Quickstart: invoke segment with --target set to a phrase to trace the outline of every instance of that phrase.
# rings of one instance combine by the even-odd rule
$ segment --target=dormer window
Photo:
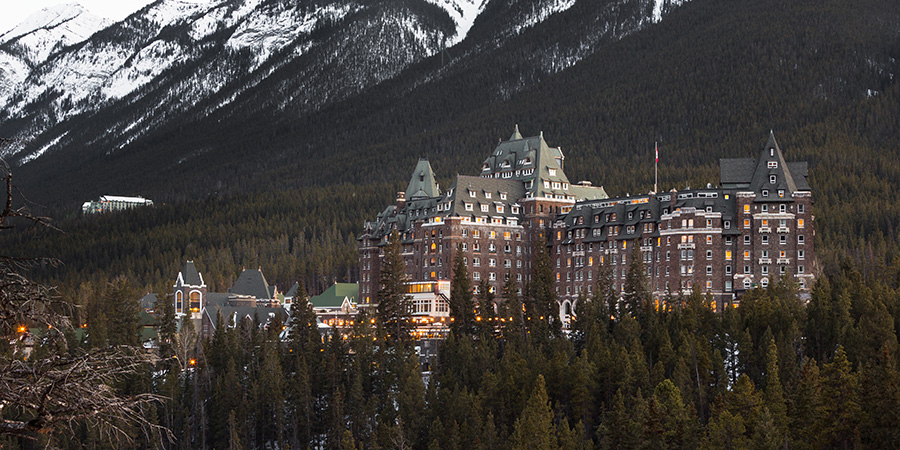
[[[563,183],[563,188],[564,190],[568,190],[569,186],[569,184],[567,183]]]
[[[473,211],[473,203],[467,203],[469,202],[465,203],[464,203],[466,212],[467,211]]]
[[[480,206],[481,212],[488,212],[489,210],[489,205],[485,204],[483,204]]]
[[[469,190],[468,192],[470,197],[473,198],[477,197],[476,196],[476,192],[473,190]]]
[[[500,195],[500,199],[505,200],[507,199],[507,194],[503,192],[501,192]]]
[[[768,164],[768,168],[771,169],[777,169],[778,165],[778,162],[776,161],[769,161]]]
[[[784,190],[778,190],[778,197],[780,198],[784,198],[785,192]]]
[[[761,191],[762,196],[764,197],[768,197],[768,193],[769,191],[764,189],[764,190]],[[747,206],[749,206],[748,204]]]
[[[548,170],[549,176],[556,176],[556,169],[554,168],[549,168]]]
[[[490,169],[490,167],[488,163],[484,163],[482,170],[483,172],[485,171],[489,171]]]
[[[775,175],[770,175],[769,179],[770,183],[771,184],[775,184],[777,181],[777,176]]]
[[[485,191],[485,198],[490,199],[491,197],[491,192],[489,192]]]
[[[774,147],[770,147],[770,156],[774,156],[774,149],[775,151]]]

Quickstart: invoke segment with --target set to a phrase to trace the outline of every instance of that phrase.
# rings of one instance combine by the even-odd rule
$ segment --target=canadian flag
[[[656,161],[654,162],[658,163],[659,159],[658,144],[659,143],[655,143],[655,155]]]

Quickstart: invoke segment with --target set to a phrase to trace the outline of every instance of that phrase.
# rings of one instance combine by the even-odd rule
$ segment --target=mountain
[[[110,24],[110,20],[92,15],[77,4],[63,4],[46,8],[28,17],[24,22],[0,36],[0,104],[6,104],[8,97],[27,77],[31,70],[44,62],[53,54],[84,40]]]
[[[146,147],[145,143],[168,139],[172,129],[194,129],[190,124],[237,123],[236,131],[269,134],[295,120],[310,120],[334,104],[346,108],[392,80],[391,95],[401,97],[423,86],[436,86],[456,77],[517,55],[506,70],[523,72],[522,78],[492,80],[486,85],[496,93],[484,99],[505,98],[571,66],[594,51],[605,40],[616,40],[657,21],[681,4],[681,0],[633,0],[606,2],[599,8],[592,2],[568,0],[421,0],[315,1],[235,0],[201,3],[160,0],[80,43],[55,54],[37,68],[9,95],[0,117],[0,135],[23,138],[3,152],[5,158],[27,167],[42,159],[42,179],[56,172],[67,178],[80,171],[101,171],[115,159],[155,159],[155,164],[138,164],[144,171],[153,166],[159,169],[151,177],[185,171],[179,166],[202,155],[218,160],[239,147],[211,145]],[[112,178],[80,177],[85,183],[67,193],[78,195],[117,188]],[[547,28],[559,16],[574,17],[580,22],[575,27]],[[180,187],[182,193],[208,189],[207,183]],[[257,153],[241,143],[243,154]],[[126,176],[129,186],[135,187],[134,177]],[[529,55],[517,53],[531,46]]]

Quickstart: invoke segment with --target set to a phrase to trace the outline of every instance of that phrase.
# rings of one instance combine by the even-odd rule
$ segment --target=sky
[[[77,3],[96,16],[104,17],[118,21],[123,19],[131,13],[152,2],[154,0],[24,0],[0,0],[0,34],[12,29],[32,14],[46,7],[66,3]]]

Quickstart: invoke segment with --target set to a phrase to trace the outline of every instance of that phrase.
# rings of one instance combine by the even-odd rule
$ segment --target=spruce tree
[[[512,435],[510,437],[510,448],[514,450],[549,450],[557,448],[555,427],[553,423],[553,413],[549,405],[544,377],[539,374],[534,389],[528,400],[524,409],[519,417],[515,422]]]
[[[648,284],[645,266],[642,260],[642,255],[636,241],[634,241],[633,249],[630,256],[631,259],[629,263],[624,284],[623,300],[623,304],[625,311],[635,317],[640,317],[643,311],[648,308],[651,300],[651,295]]]
[[[472,288],[471,283],[466,265],[465,255],[460,246],[457,251],[454,259],[449,306],[452,320],[450,328],[451,332],[461,336],[470,334],[474,331],[475,325],[475,307],[473,299]]]
[[[402,246],[399,232],[394,229],[385,248],[380,273],[380,287],[377,294],[378,303],[377,310],[379,325],[379,331],[383,339],[392,344],[407,342],[410,338],[411,323],[410,319],[411,315],[407,285],[408,279],[404,260],[402,254]]]
[[[532,338],[539,342],[545,342],[552,336],[559,335],[561,328],[561,323],[559,319],[557,298],[554,286],[553,274],[547,241],[545,237],[537,237],[532,244],[531,279],[526,290],[527,296],[525,304],[526,319],[525,321]]]

